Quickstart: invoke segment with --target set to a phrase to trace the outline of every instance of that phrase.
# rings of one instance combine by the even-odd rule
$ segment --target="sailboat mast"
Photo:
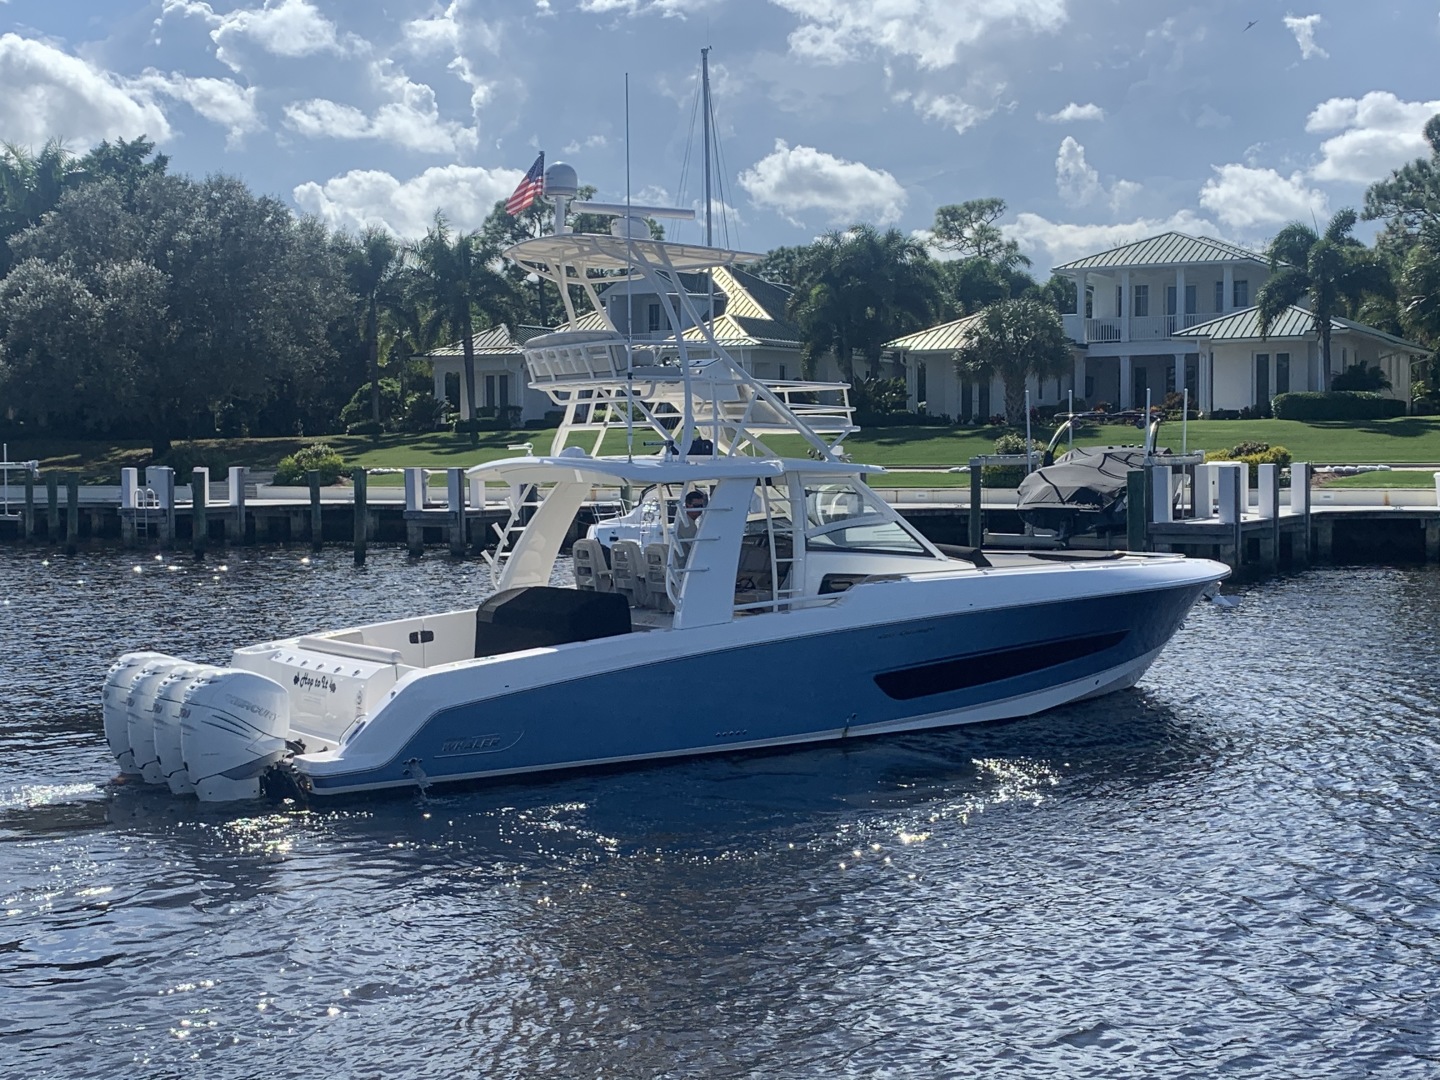
[[[704,191],[705,211],[705,246],[713,246],[711,184],[711,112],[710,89],[708,70],[708,54],[711,47],[702,48],[702,88]]]

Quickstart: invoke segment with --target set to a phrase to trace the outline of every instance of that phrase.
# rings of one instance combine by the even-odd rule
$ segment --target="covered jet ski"
[[[1041,467],[1024,478],[1018,489],[1018,509],[1022,520],[1033,528],[1054,533],[1059,541],[1083,533],[1105,534],[1126,529],[1127,473],[1170,453],[1169,449],[1154,446],[1160,422],[1158,415],[1147,426],[1144,444],[1074,448],[1056,458],[1055,449],[1068,436],[1077,422],[1089,419],[1110,422],[1133,415],[1139,426],[1145,426],[1144,413],[1126,414],[1079,413],[1067,415],[1047,446]]]

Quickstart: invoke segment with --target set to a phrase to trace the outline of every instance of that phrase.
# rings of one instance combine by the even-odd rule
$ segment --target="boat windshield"
[[[812,550],[840,550],[905,555],[930,556],[930,552],[884,505],[866,486],[851,480],[822,479],[811,477],[804,480],[807,547]]]

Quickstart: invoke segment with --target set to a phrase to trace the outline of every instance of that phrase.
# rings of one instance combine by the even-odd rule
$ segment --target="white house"
[[[1079,349],[1072,377],[1039,385],[1031,380],[1032,404],[1063,403],[1071,390],[1090,407],[1106,402],[1112,409],[1144,407],[1147,393],[1155,405],[1170,393],[1188,389],[1193,406],[1203,412],[1265,407],[1276,393],[1328,389],[1333,376],[1358,361],[1380,366],[1391,382],[1390,396],[1409,401],[1413,363],[1428,355],[1422,347],[1349,320],[1335,320],[1330,371],[1322,371],[1317,333],[1310,314],[1297,307],[1262,340],[1253,299],[1270,274],[1265,256],[1221,241],[1169,232],[1056,266],[1054,272],[1075,281],[1078,311],[1062,316],[1067,333]],[[963,319],[889,343],[905,364],[912,408],[924,402],[929,412],[964,419],[988,416],[1001,391],[998,380],[990,387],[965,385],[949,360],[970,319]]]
[[[535,334],[545,332],[540,328],[522,326],[514,336],[504,323],[490,329],[479,332],[472,336],[478,409],[495,410],[519,407],[519,422],[542,419],[546,411],[554,408],[545,394],[530,388],[521,343]],[[434,383],[434,395],[437,400],[450,400],[458,409],[462,420],[471,417],[473,412],[466,391],[464,376],[464,357],[462,345],[457,342],[434,350],[420,357],[431,364]]]

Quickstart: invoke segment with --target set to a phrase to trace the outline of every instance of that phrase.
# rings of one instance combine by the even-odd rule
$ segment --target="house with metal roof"
[[[1275,395],[1322,386],[1323,357],[1313,313],[1293,305],[1271,327],[1262,339],[1258,307],[1249,307],[1176,332],[1175,337],[1197,344],[1202,370],[1210,373],[1210,382],[1201,399],[1204,412],[1238,410],[1269,402]],[[1331,372],[1324,374],[1323,383],[1327,387],[1334,375],[1357,363],[1379,368],[1391,386],[1381,394],[1409,403],[1414,366],[1430,356],[1425,347],[1354,321],[1332,317]]]
[[[968,339],[984,313],[975,313],[944,324],[904,336],[887,343],[887,351],[901,365],[907,385],[907,399],[911,410],[951,417],[960,422],[983,421],[1003,411],[1004,384],[1002,379],[963,376],[956,371],[954,361],[956,352]],[[1073,350],[1074,362],[1071,375],[1049,380],[1027,380],[1033,406],[1058,405],[1067,402],[1072,391],[1078,400],[1084,377],[1085,350],[1078,346]]]
[[[1269,276],[1268,260],[1261,254],[1217,240],[1170,232],[1071,261],[1053,269],[1075,283],[1078,311],[1062,316],[1066,332],[1078,347],[1072,376],[1030,386],[1032,404],[1044,405],[1083,400],[1089,408],[1103,403],[1115,409],[1161,403],[1169,393],[1188,389],[1192,407],[1206,414],[1219,410],[1264,409],[1278,392],[1326,390],[1337,373],[1358,362],[1379,366],[1391,383],[1390,396],[1409,401],[1413,364],[1428,355],[1422,347],[1349,320],[1335,320],[1330,371],[1324,371],[1312,314],[1296,307],[1261,339],[1253,298]],[[964,380],[954,371],[953,356],[975,317],[971,316],[895,340],[887,346],[904,364],[912,407],[964,420],[989,417],[1002,392],[1001,383]]]
[[[538,327],[521,327],[514,333],[504,324],[475,333],[472,338],[477,399],[474,410],[465,391],[463,344],[456,342],[436,349],[420,357],[431,365],[436,400],[450,400],[464,420],[474,415],[502,415],[502,410],[509,410],[518,422],[542,419],[546,411],[554,408],[546,394],[530,388],[521,344],[530,337],[546,331]]]

